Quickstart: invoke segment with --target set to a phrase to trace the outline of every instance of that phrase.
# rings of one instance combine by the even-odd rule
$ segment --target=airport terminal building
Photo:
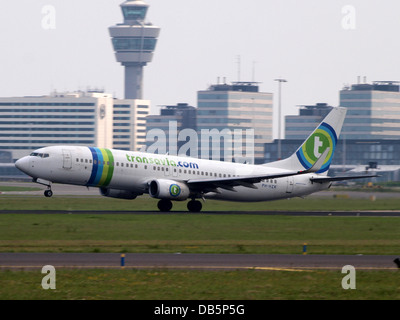
[[[48,96],[28,97],[0,98],[0,150],[11,151],[13,161],[28,154],[33,150],[44,146],[65,144],[72,145],[80,145],[112,147],[112,117],[113,99],[112,95],[101,92],[87,92],[59,93],[55,92]]]
[[[376,81],[372,83],[359,83],[344,87],[339,93],[340,105],[347,108],[347,113],[332,163],[332,169],[338,171],[346,171],[350,170],[361,171],[366,169],[380,170],[379,174],[383,176],[381,180],[399,180],[400,170],[400,83],[395,81]],[[332,107],[324,103],[301,107],[298,115],[285,116],[285,140],[281,140],[282,148],[282,158],[292,154],[330,111]],[[265,162],[277,160],[277,141],[265,145]]]
[[[29,154],[34,150],[45,146],[56,145],[81,145],[94,147],[115,148],[130,150],[138,150],[145,144],[146,118],[150,109],[150,100],[123,100],[115,99],[112,95],[99,90],[90,90],[86,92],[53,93],[47,96],[35,96],[0,98],[0,154],[5,155],[0,158],[2,176],[7,175],[17,175],[21,174],[9,161],[14,162],[18,159]]]
[[[197,126],[197,108],[193,107],[186,103],[179,103],[176,105],[171,105],[162,107],[159,115],[149,115],[146,119],[146,127],[149,135],[146,144],[146,148],[148,152],[159,153],[164,153],[168,152],[170,154],[182,155],[182,147],[187,141],[186,135],[180,139],[178,138],[186,132],[182,130],[188,129],[196,134]],[[192,154],[190,150],[185,150],[184,155],[197,157],[197,154]]]
[[[113,112],[113,148],[123,150],[139,151],[146,146],[146,119],[150,111],[150,100],[134,99],[114,99]]]
[[[259,91],[258,83],[252,82],[234,82],[230,84],[226,83],[211,85],[208,90],[198,91],[197,129],[200,134],[202,130],[211,130],[215,129],[221,132],[227,129],[233,132],[236,130],[242,130],[243,134],[242,154],[244,158],[248,147],[244,142],[245,140],[244,133],[250,129],[254,129],[254,145],[250,146],[254,151],[254,163],[262,162],[264,157],[264,144],[273,140],[273,94]],[[214,149],[210,141],[209,150]],[[202,145],[209,143],[203,139]],[[220,159],[225,159],[222,153]]]
[[[345,87],[340,92],[340,105],[348,109],[344,127],[343,133],[347,139],[400,139],[400,82],[394,81],[376,81],[370,84],[366,83],[360,83]]]

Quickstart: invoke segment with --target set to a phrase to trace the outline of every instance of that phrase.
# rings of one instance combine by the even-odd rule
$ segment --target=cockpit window
[[[49,154],[47,153],[38,153],[34,152],[30,154],[30,156],[34,156],[42,158],[48,158],[49,156]]]

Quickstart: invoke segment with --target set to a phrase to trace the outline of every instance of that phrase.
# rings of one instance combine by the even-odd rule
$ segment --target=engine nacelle
[[[179,182],[172,180],[162,179],[158,179],[150,182],[149,187],[149,193],[151,197],[160,199],[177,200],[181,201],[187,199],[190,195],[190,189],[185,183]]]
[[[102,196],[114,198],[123,199],[133,200],[134,199],[138,196],[138,194],[130,191],[124,190],[114,189],[100,188],[100,193]]]

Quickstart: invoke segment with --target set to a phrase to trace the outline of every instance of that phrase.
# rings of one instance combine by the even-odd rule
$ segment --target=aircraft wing
[[[326,182],[341,181],[348,180],[359,179],[375,177],[379,177],[379,175],[355,175],[351,176],[346,176],[328,177],[314,177],[310,179],[313,182],[322,183]]]
[[[260,182],[265,179],[272,179],[308,173],[310,172],[305,171],[298,171],[296,172],[292,171],[278,174],[262,175],[256,175],[240,177],[221,178],[209,179],[193,179],[186,181],[189,188],[193,190],[197,190],[203,192],[218,192],[216,188],[220,188],[232,191],[237,191],[233,188],[236,186],[242,186],[254,189],[258,188],[253,184]]]
[[[269,174],[255,175],[239,177],[222,178],[210,179],[191,179],[186,182],[191,190],[196,190],[203,193],[210,192],[218,192],[217,188],[220,188],[232,191],[237,191],[233,188],[236,186],[243,186],[248,188],[257,189],[254,183],[258,183],[266,179],[273,179],[297,175],[305,174],[319,171],[325,160],[329,152],[329,148],[327,148],[316,162],[311,168],[307,170],[297,171],[284,171],[280,173]]]

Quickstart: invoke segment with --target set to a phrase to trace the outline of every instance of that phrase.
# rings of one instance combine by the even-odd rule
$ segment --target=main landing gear
[[[166,199],[161,199],[163,200],[159,200],[158,205],[157,203],[158,209],[162,212],[167,212],[171,210],[173,205],[171,201]],[[192,199],[194,200],[190,200],[187,204],[187,207],[190,212],[200,212],[202,208],[202,204],[200,201],[196,200]]]
[[[52,197],[53,193],[51,189],[47,189],[49,190],[45,190],[44,193],[45,197]]]
[[[202,203],[200,201],[196,200],[192,199],[194,200],[189,201],[187,205],[188,210],[191,212],[200,212],[202,208]]]
[[[172,202],[169,200],[163,199],[159,201],[157,205],[160,211],[163,212],[167,212],[171,210],[172,208]]]

